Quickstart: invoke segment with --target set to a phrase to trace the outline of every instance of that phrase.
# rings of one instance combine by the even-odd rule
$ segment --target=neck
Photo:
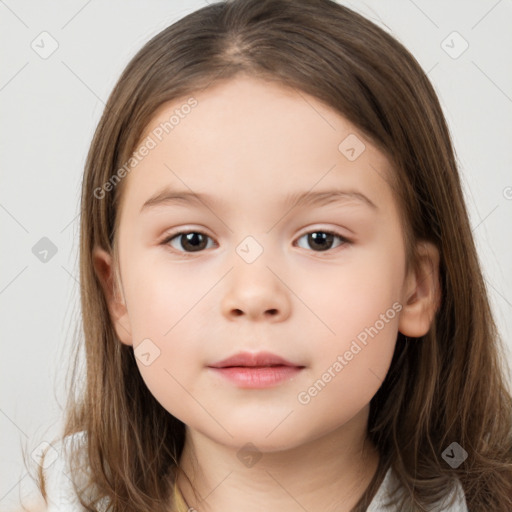
[[[366,428],[369,408],[365,408],[348,423],[320,437],[295,447],[283,450],[261,453],[261,457],[254,465],[244,466],[237,457],[239,447],[220,444],[198,432],[187,427],[186,441],[180,461],[180,465],[193,485],[194,490],[181,472],[178,477],[178,486],[190,510],[195,509],[202,512],[215,512],[235,510],[254,512],[264,509],[269,512],[289,512],[303,510],[349,512],[361,497],[376,471],[379,460],[378,452],[366,437]]]

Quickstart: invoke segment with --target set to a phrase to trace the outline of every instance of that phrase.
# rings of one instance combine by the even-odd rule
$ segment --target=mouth
[[[277,355],[265,352],[253,354],[245,352],[236,354],[222,361],[208,366],[214,373],[242,388],[253,388],[257,389],[275,386],[286,381],[290,380],[303,370],[305,365],[295,364]]]
[[[304,367],[303,365],[297,364],[289,361],[278,355],[268,352],[260,352],[256,353],[244,352],[240,352],[221,361],[208,365],[213,368],[241,367],[256,368],[273,367],[277,366],[298,367]]]

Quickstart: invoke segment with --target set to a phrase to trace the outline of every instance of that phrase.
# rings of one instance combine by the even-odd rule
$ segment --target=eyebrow
[[[378,206],[365,195],[355,190],[330,189],[326,190],[312,192],[308,191],[304,192],[301,191],[290,194],[285,197],[283,203],[285,207],[323,206],[334,203],[339,203],[348,202],[354,200],[369,207],[373,210],[378,210]],[[189,191],[164,188],[145,201],[141,208],[140,213],[158,206],[177,204],[196,204],[200,203],[210,208],[214,206],[216,202],[215,198],[207,194],[201,193],[196,193]]]

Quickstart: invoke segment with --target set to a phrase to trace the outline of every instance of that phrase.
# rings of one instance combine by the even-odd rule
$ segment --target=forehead
[[[333,109],[303,92],[275,83],[244,76],[240,76],[162,105],[147,125],[136,151],[143,155],[125,179],[122,203],[139,208],[158,189],[168,186],[200,193],[218,192],[220,196],[237,200],[242,204],[258,200],[268,202],[297,191],[333,186],[364,187],[370,195],[382,193],[391,172],[389,162],[364,136],[359,130]],[[146,145],[150,150],[140,151]]]

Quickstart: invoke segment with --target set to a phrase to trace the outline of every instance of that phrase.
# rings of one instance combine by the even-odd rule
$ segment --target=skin
[[[365,439],[370,402],[389,370],[398,331],[415,338],[427,333],[438,303],[438,253],[432,245],[418,245],[419,265],[406,273],[404,237],[398,206],[389,183],[392,170],[386,158],[348,121],[314,97],[243,75],[194,94],[199,104],[125,178],[119,226],[119,281],[116,285],[112,256],[98,246],[94,252],[95,266],[106,295],[113,324],[120,341],[135,348],[148,337],[161,353],[148,367],[137,358],[138,368],[147,386],[162,406],[188,426],[181,463],[201,497],[197,500],[184,478],[177,480],[188,505],[199,511],[255,510],[280,511],[350,511],[370,481],[378,465],[378,451]],[[270,351],[306,368],[290,380],[267,389],[242,389],[213,373],[206,366],[241,351]],[[402,308],[306,405],[297,397],[319,379],[365,328],[373,325],[396,303]],[[323,206],[286,207],[282,202],[288,193],[324,190],[336,187],[362,193],[376,205],[376,209],[353,197]],[[202,204],[168,203],[139,212],[146,200],[165,186],[213,195],[216,201],[209,209]],[[199,232],[207,234],[202,251],[191,252],[181,236],[166,244],[164,240],[177,232]],[[264,250],[254,262],[248,264],[235,250],[249,234]],[[351,133],[365,143],[365,150],[352,162],[337,147]],[[304,234],[334,231],[351,241],[345,243],[335,237],[323,252]],[[164,104],[148,126],[145,137],[187,99]],[[262,457],[250,467],[237,456],[249,441]]]

